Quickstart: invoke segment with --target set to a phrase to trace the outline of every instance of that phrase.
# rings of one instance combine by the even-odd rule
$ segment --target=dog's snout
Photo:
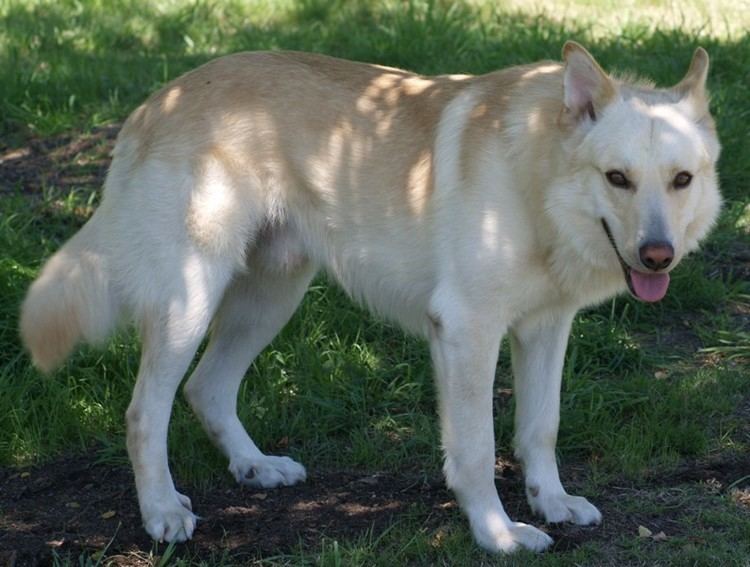
[[[674,256],[674,250],[671,244],[664,242],[648,242],[640,247],[639,251],[640,259],[644,266],[654,271],[667,268],[673,260]]]

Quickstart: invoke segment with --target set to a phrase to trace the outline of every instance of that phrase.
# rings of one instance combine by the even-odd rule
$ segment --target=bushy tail
[[[104,240],[99,232],[99,220],[96,215],[46,263],[40,275],[32,285],[22,306],[20,326],[21,338],[32,355],[33,363],[41,370],[48,373],[63,363],[78,342],[98,343],[107,338],[116,325],[119,311],[119,302],[113,293],[106,255],[96,246]]]

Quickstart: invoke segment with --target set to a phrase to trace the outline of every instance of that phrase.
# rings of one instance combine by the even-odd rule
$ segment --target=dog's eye
[[[630,188],[631,184],[625,174],[618,170],[611,170],[606,172],[606,177],[610,184],[616,187],[621,188]]]
[[[675,177],[673,181],[673,187],[677,189],[685,188],[690,185],[693,177],[691,174],[685,171],[683,171],[678,173]]]

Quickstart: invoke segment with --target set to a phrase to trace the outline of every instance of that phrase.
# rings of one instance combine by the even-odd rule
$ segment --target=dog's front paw
[[[156,498],[144,503],[141,507],[142,516],[145,529],[154,540],[161,542],[182,542],[191,538],[196,526],[197,518],[192,512],[192,507],[189,497],[174,491],[171,495],[161,498]]]
[[[500,515],[490,512],[470,520],[473,535],[477,543],[486,550],[492,552],[512,553],[523,548],[537,552],[543,551],[553,543],[552,538],[542,531],[530,525],[519,522],[506,521]]]
[[[230,463],[229,469],[240,484],[257,488],[274,488],[280,486],[290,486],[306,480],[306,472],[304,466],[288,457],[269,456],[265,455],[261,457]]]
[[[565,492],[546,495],[542,492],[528,488],[527,493],[529,504],[534,513],[544,518],[547,523],[571,522],[580,525],[600,524],[602,517],[600,511],[585,498],[569,495]]]

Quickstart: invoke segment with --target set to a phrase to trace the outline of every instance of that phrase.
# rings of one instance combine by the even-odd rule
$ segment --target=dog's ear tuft
[[[709,67],[709,56],[705,49],[698,47],[694,53],[688,71],[681,81],[672,88],[681,98],[689,101],[698,113],[702,115],[708,112],[708,97],[706,89],[706,83]]]
[[[567,41],[563,48],[562,56],[566,64],[563,77],[564,103],[567,114],[577,120],[588,118],[596,120],[597,112],[614,98],[616,91],[614,83],[585,48],[573,41]]]

